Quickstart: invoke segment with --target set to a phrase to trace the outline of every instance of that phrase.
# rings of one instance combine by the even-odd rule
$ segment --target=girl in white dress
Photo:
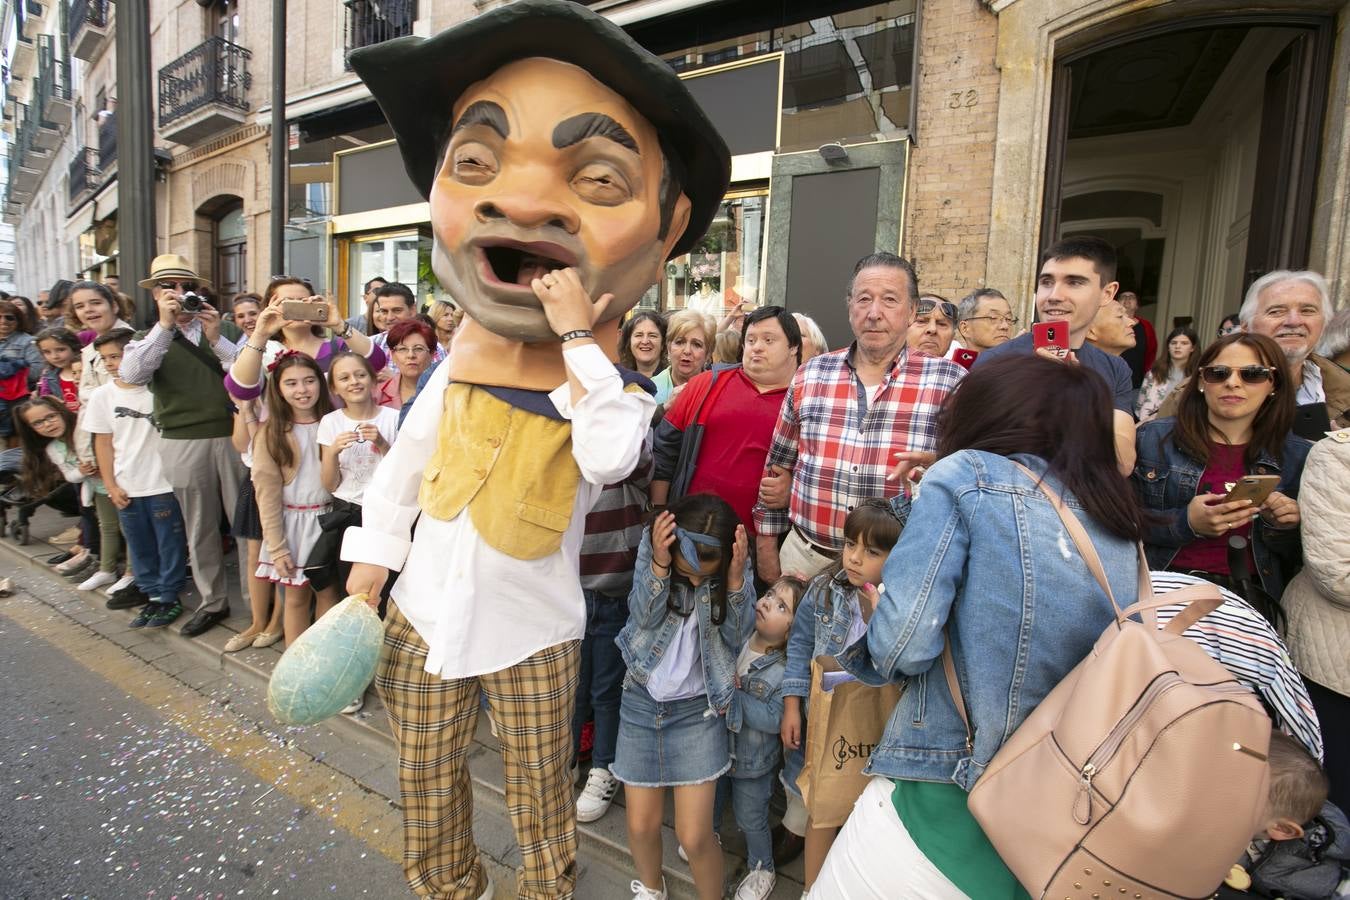
[[[285,586],[283,628],[288,647],[308,627],[311,590],[315,598],[315,616],[321,616],[337,602],[337,587],[328,579],[318,579],[323,585],[311,584],[305,569],[309,556],[320,535],[319,517],[330,509],[332,496],[323,484],[317,435],[320,418],[332,411],[332,403],[321,369],[311,357],[296,351],[287,351],[273,364],[267,396],[268,417],[254,440],[252,474],[263,532],[263,542],[256,575]]]

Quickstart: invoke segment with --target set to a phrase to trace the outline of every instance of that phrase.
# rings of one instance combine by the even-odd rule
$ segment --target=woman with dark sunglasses
[[[1216,340],[1199,357],[1196,376],[1182,384],[1177,415],[1141,424],[1137,436],[1138,459],[1132,479],[1143,504],[1157,519],[1145,531],[1145,546],[1151,568],[1188,572],[1230,588],[1234,587],[1227,542],[1234,534],[1247,539],[1247,569],[1269,596],[1279,598],[1286,580],[1293,575],[1299,554],[1298,486],[1310,443],[1292,434],[1294,398],[1285,369],[1285,358],[1277,343],[1264,336],[1240,332]],[[1279,485],[1262,504],[1224,499],[1239,479],[1249,475],[1279,475]]]

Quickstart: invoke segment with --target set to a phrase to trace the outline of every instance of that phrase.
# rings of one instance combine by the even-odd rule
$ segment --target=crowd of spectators
[[[1167,328],[1161,347],[1133,292],[1121,292],[1110,245],[1085,236],[1050,246],[1038,262],[1035,319],[1067,326],[1067,350],[1043,346],[1000,291],[982,286],[956,301],[922,291],[912,263],[889,252],[870,253],[840,278],[850,340],[833,352],[815,321],[777,306],[735,307],[720,321],[694,309],[630,314],[613,355],[657,405],[636,470],[596,492],[580,555],[587,620],[572,739],[582,771],[577,820],[602,818],[623,785],[639,899],[663,899],[659,838],[666,786],[674,785],[675,827],[701,896],[721,896],[723,806],[731,804],[748,849],[737,900],[764,900],[774,889],[776,867],[804,851],[810,897],[1013,897],[1021,890],[966,808],[965,795],[1002,745],[1114,619],[1112,606],[1082,558],[1067,548],[1055,506],[1036,486],[1052,487],[1088,532],[1114,596],[1136,595],[1140,544],[1158,594],[1206,581],[1222,589],[1224,604],[1185,633],[1262,697],[1275,724],[1329,781],[1329,804],[1350,802],[1350,313],[1333,314],[1326,280],[1314,272],[1272,271],[1252,283],[1237,313],[1204,342],[1188,320]],[[155,298],[149,328],[134,330],[131,299],[104,282],[58,282],[40,303],[0,298],[0,435],[23,452],[22,487],[35,502],[65,491],[82,511],[68,550],[48,562],[82,590],[104,590],[109,608],[138,609],[132,627],[162,628],[187,613],[183,635],[198,636],[229,615],[224,557],[235,551],[252,621],[225,645],[228,652],[292,641],[338,600],[346,578],[341,537],[361,522],[367,487],[392,485],[402,422],[430,441],[445,384],[432,375],[451,353],[463,313],[449,301],[419,307],[411,288],[376,277],[363,286],[363,310],[348,320],[302,276],[281,276],[223,303],[184,257],[160,256],[141,285]],[[870,778],[845,824],[819,822],[810,804],[813,660],[829,657],[866,684],[905,686],[871,753]],[[965,695],[969,732],[943,679],[929,677],[947,641]],[[1272,826],[1252,852],[1304,835]],[[787,811],[773,829],[766,810],[781,786]],[[1247,481],[1268,489],[1234,497]],[[199,601],[184,610],[189,580]]]

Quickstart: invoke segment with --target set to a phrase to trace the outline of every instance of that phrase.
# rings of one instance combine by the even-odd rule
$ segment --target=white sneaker
[[[110,596],[118,591],[135,584],[135,579],[133,574],[127,573],[111,585],[106,588],[104,593]]]
[[[79,584],[77,589],[83,591],[93,591],[117,581],[116,573],[110,572],[97,571],[84,581]]]
[[[576,802],[576,821],[583,823],[593,822],[599,819],[608,811],[619,786],[619,782],[606,767],[597,766],[590,769],[586,783]]]
[[[757,866],[754,870],[750,871],[740,883],[735,894],[735,900],[767,900],[776,884],[776,876],[774,871],[765,869]]]
[[[682,845],[677,843],[677,854],[682,861],[688,863],[688,857],[686,852]],[[718,845],[721,846],[721,842],[720,833],[715,832],[714,837]]]
[[[636,879],[630,882],[630,889],[633,893],[633,900],[667,900],[667,894],[663,878],[662,885],[659,890],[654,890],[649,888],[639,880]]]
[[[341,714],[353,714],[360,711],[364,705],[364,695],[360,695],[341,710]]]

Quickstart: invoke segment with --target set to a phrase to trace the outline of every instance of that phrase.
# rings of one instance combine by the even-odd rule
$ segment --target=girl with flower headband
[[[652,522],[639,547],[633,587],[629,597],[630,619],[616,640],[628,669],[621,704],[616,756],[610,772],[625,785],[630,846],[638,876],[631,886],[637,897],[665,898],[661,867],[661,829],[666,787],[674,789],[676,834],[687,855],[700,898],[721,898],[724,860],[712,828],[716,782],[731,766],[725,717],[736,689],[736,657],[754,628],[753,581],[745,529],[728,503],[711,494],[694,494],[675,503]]]
[[[322,371],[313,358],[299,351],[286,351],[274,362],[269,375],[273,388],[266,393],[268,416],[254,438],[252,476],[264,539],[255,576],[266,578],[285,587],[283,629],[288,647],[308,626],[311,589],[316,599],[315,616],[320,616],[336,603],[336,586],[330,573],[306,569],[306,563],[321,533],[319,517],[330,509],[332,496],[323,483],[317,435],[320,419],[334,409]]]

